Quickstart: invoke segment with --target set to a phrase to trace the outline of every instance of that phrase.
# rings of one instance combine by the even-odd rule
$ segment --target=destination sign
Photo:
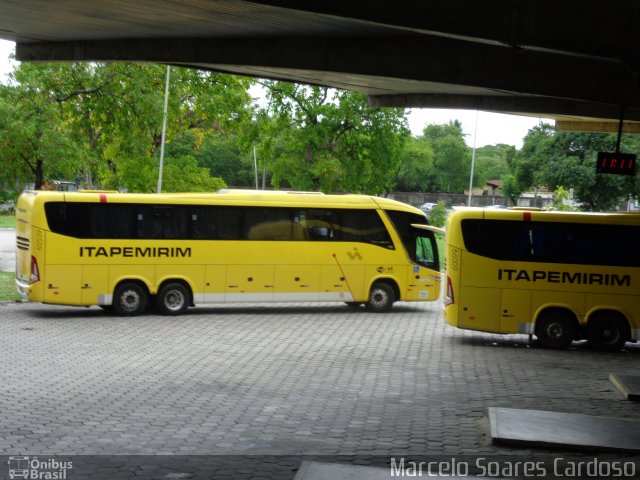
[[[597,173],[604,173],[626,175],[635,175],[636,171],[637,158],[635,154],[622,153],[598,152],[598,155],[596,169]]]

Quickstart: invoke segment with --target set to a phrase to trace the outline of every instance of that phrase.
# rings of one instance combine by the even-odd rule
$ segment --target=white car
[[[419,207],[423,212],[428,213],[432,210],[432,208],[436,206],[438,204],[434,203],[425,203]]]

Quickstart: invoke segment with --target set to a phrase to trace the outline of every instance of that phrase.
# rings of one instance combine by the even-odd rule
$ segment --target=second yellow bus
[[[574,340],[586,339],[599,350],[618,350],[628,341],[636,341],[640,334],[640,215],[620,213],[584,213],[462,208],[451,213],[446,225],[446,276],[445,315],[448,324],[460,328],[494,333],[535,335],[542,345],[551,348],[565,348]]]

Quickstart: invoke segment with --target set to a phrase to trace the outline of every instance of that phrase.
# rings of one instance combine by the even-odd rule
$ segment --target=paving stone
[[[640,360],[640,345],[627,345],[625,354],[602,354],[576,344],[572,349],[557,352],[528,347],[521,336],[504,337],[453,329],[443,323],[440,304],[397,304],[388,315],[351,312],[342,305],[233,305],[198,307],[179,319],[149,314],[133,318],[114,318],[96,308],[84,309],[33,304],[0,304],[0,454],[46,454],[123,455],[192,453],[192,466],[211,455],[261,455],[261,461],[242,458],[250,470],[242,475],[261,474],[266,461],[283,456],[293,457],[295,465],[285,470],[272,469],[264,474],[292,479],[305,454],[335,456],[350,454],[356,462],[367,456],[396,454],[433,455],[464,452],[491,455],[519,452],[515,447],[492,445],[488,439],[487,407],[545,409],[640,419],[637,404],[622,401],[601,371],[626,372]]]

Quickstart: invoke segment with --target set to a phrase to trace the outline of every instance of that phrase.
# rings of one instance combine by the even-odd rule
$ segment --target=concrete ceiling
[[[616,130],[621,113],[625,119],[625,131],[640,131],[640,28],[640,3],[636,0],[424,0],[366,1],[252,0],[0,0],[0,38],[17,41],[16,56],[20,61],[143,61],[191,66],[217,71],[338,87],[367,93],[375,106],[458,108],[536,115],[573,123],[575,129]]]

